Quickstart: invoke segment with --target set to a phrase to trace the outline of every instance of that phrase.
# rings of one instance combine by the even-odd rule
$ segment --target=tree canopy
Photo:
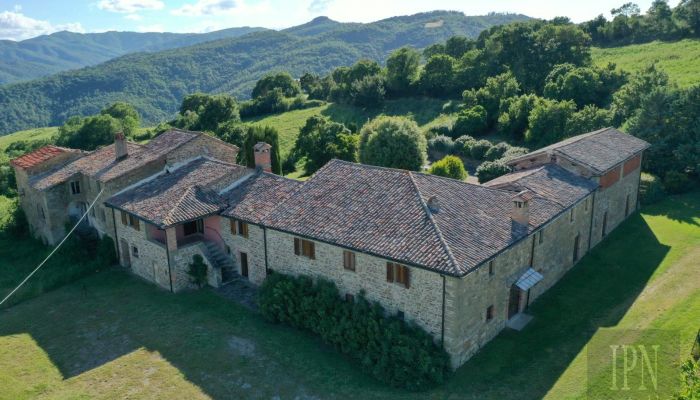
[[[361,131],[359,154],[361,162],[367,164],[419,171],[426,159],[427,140],[415,122],[405,117],[394,117],[380,116],[364,125]]]

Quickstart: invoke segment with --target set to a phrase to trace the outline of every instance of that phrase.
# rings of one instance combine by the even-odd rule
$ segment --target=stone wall
[[[613,184],[605,188],[600,188],[596,191],[592,232],[591,247],[597,244],[608,234],[630,215],[636,211],[638,200],[638,191],[641,174],[641,169],[638,167],[627,172],[626,176],[623,172],[622,163],[614,169],[620,174],[619,180]],[[605,236],[602,230],[605,224]]]
[[[192,282],[188,273],[189,265],[193,260],[194,255],[200,255],[207,266],[207,280],[209,285],[217,287],[221,280],[220,269],[214,268],[209,258],[209,255],[203,242],[196,242],[179,247],[171,255],[171,265],[173,277],[173,291],[177,292],[186,289],[192,289],[197,287]]]
[[[396,283],[386,282],[386,266],[387,260],[367,254],[356,252],[356,272],[345,270],[343,264],[343,248],[320,242],[315,240],[315,260],[294,254],[294,236],[280,231],[268,229],[267,234],[269,268],[277,272],[295,275],[302,274],[317,277],[322,277],[335,282],[342,294],[356,294],[364,290],[369,301],[378,301],[388,312],[393,314],[402,311],[406,320],[415,322],[439,340],[441,335],[443,281],[441,276],[437,273],[409,266],[410,272],[410,285],[408,289]]]
[[[542,274],[544,278],[530,290],[529,297],[527,292],[520,293],[520,311],[555,283],[574,265],[573,252],[576,235],[580,235],[578,260],[586,253],[591,213],[590,195],[537,231],[523,239],[493,258],[493,275],[489,271],[489,260],[463,278],[446,277],[445,325],[445,348],[451,356],[454,368],[461,365],[502,330],[506,327],[511,287],[530,267]],[[487,310],[489,306],[493,306],[493,318],[487,322]],[[540,231],[543,239],[540,244]]]
[[[224,244],[229,249],[223,248],[224,252],[232,258],[237,268],[237,272],[241,275],[241,252],[246,253],[248,261],[248,278],[250,282],[256,285],[261,285],[266,276],[265,255],[265,236],[264,229],[258,225],[248,224],[248,237],[246,238],[237,234],[234,235],[231,230],[231,221],[236,221],[229,218],[222,217],[220,221],[221,225],[220,232],[224,240]]]
[[[147,223],[140,219],[140,231],[122,224],[119,211],[112,210],[116,212],[117,229],[120,265],[129,266],[132,272],[148,281],[155,283],[162,288],[170,290],[168,262],[166,246],[164,244],[153,241],[147,239]],[[133,247],[138,248],[138,257],[134,257]],[[129,252],[128,263],[124,253]]]

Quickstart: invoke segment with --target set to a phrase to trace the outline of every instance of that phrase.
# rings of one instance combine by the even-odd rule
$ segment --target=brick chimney
[[[271,172],[271,150],[272,146],[264,142],[258,142],[254,147],[254,157],[256,169],[265,171],[266,172]]]
[[[513,197],[512,201],[511,218],[514,221],[520,224],[527,226],[529,223],[529,206],[530,200],[534,197],[532,192],[528,190],[523,190]]]
[[[115,148],[114,146],[115,152],[115,157],[116,161],[122,160],[128,157],[128,151],[127,144],[125,136],[123,132],[117,132],[115,135]]]

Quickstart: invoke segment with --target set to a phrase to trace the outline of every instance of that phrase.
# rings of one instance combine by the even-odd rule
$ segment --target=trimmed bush
[[[343,301],[335,283],[320,279],[315,282],[308,276],[293,277],[275,272],[267,277],[259,290],[259,304],[262,315],[273,322],[286,324],[315,333],[325,342],[334,346],[341,352],[354,358],[360,362],[363,369],[380,381],[410,390],[424,390],[445,381],[450,372],[449,357],[442,347],[435,344],[432,337],[419,327],[394,317],[387,317],[384,309],[377,303],[371,303],[360,292],[353,301]]]
[[[207,265],[205,264],[202,256],[196,253],[193,257],[192,262],[188,264],[188,270],[187,272],[190,277],[191,282],[199,288],[203,287],[207,281]]]
[[[440,135],[428,141],[428,147],[429,151],[444,154],[451,154],[454,148],[454,144],[453,139],[447,136]]]
[[[639,191],[640,197],[639,202],[644,205],[652,204],[660,200],[666,195],[662,184],[659,178],[653,174],[642,172]]]
[[[427,140],[414,120],[404,117],[396,117],[380,116],[362,126],[359,153],[359,158],[362,163],[372,165],[419,171],[426,161]]]
[[[510,167],[503,163],[498,161],[486,161],[479,166],[476,171],[476,174],[480,183],[486,182],[506,174],[510,172]]]
[[[430,174],[461,180],[466,179],[468,175],[461,160],[455,156],[447,156],[432,165],[429,171]]]
[[[492,146],[490,142],[484,139],[477,141],[471,145],[470,152],[470,157],[476,160],[483,160],[485,155]]]

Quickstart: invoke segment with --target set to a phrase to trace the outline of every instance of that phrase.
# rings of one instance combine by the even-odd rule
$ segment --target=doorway
[[[578,261],[579,257],[579,250],[580,238],[580,234],[577,234],[574,241],[573,258],[573,262],[574,262]]]
[[[241,267],[241,274],[242,276],[247,278],[248,276],[248,260],[247,253],[242,252],[240,253]]]
[[[130,257],[130,253],[129,244],[124,239],[120,239],[120,243],[121,255],[122,266],[126,267],[130,267],[131,266]]]
[[[508,306],[508,319],[511,319],[512,317],[520,312],[521,294],[521,289],[515,285],[512,285],[510,291]]]

